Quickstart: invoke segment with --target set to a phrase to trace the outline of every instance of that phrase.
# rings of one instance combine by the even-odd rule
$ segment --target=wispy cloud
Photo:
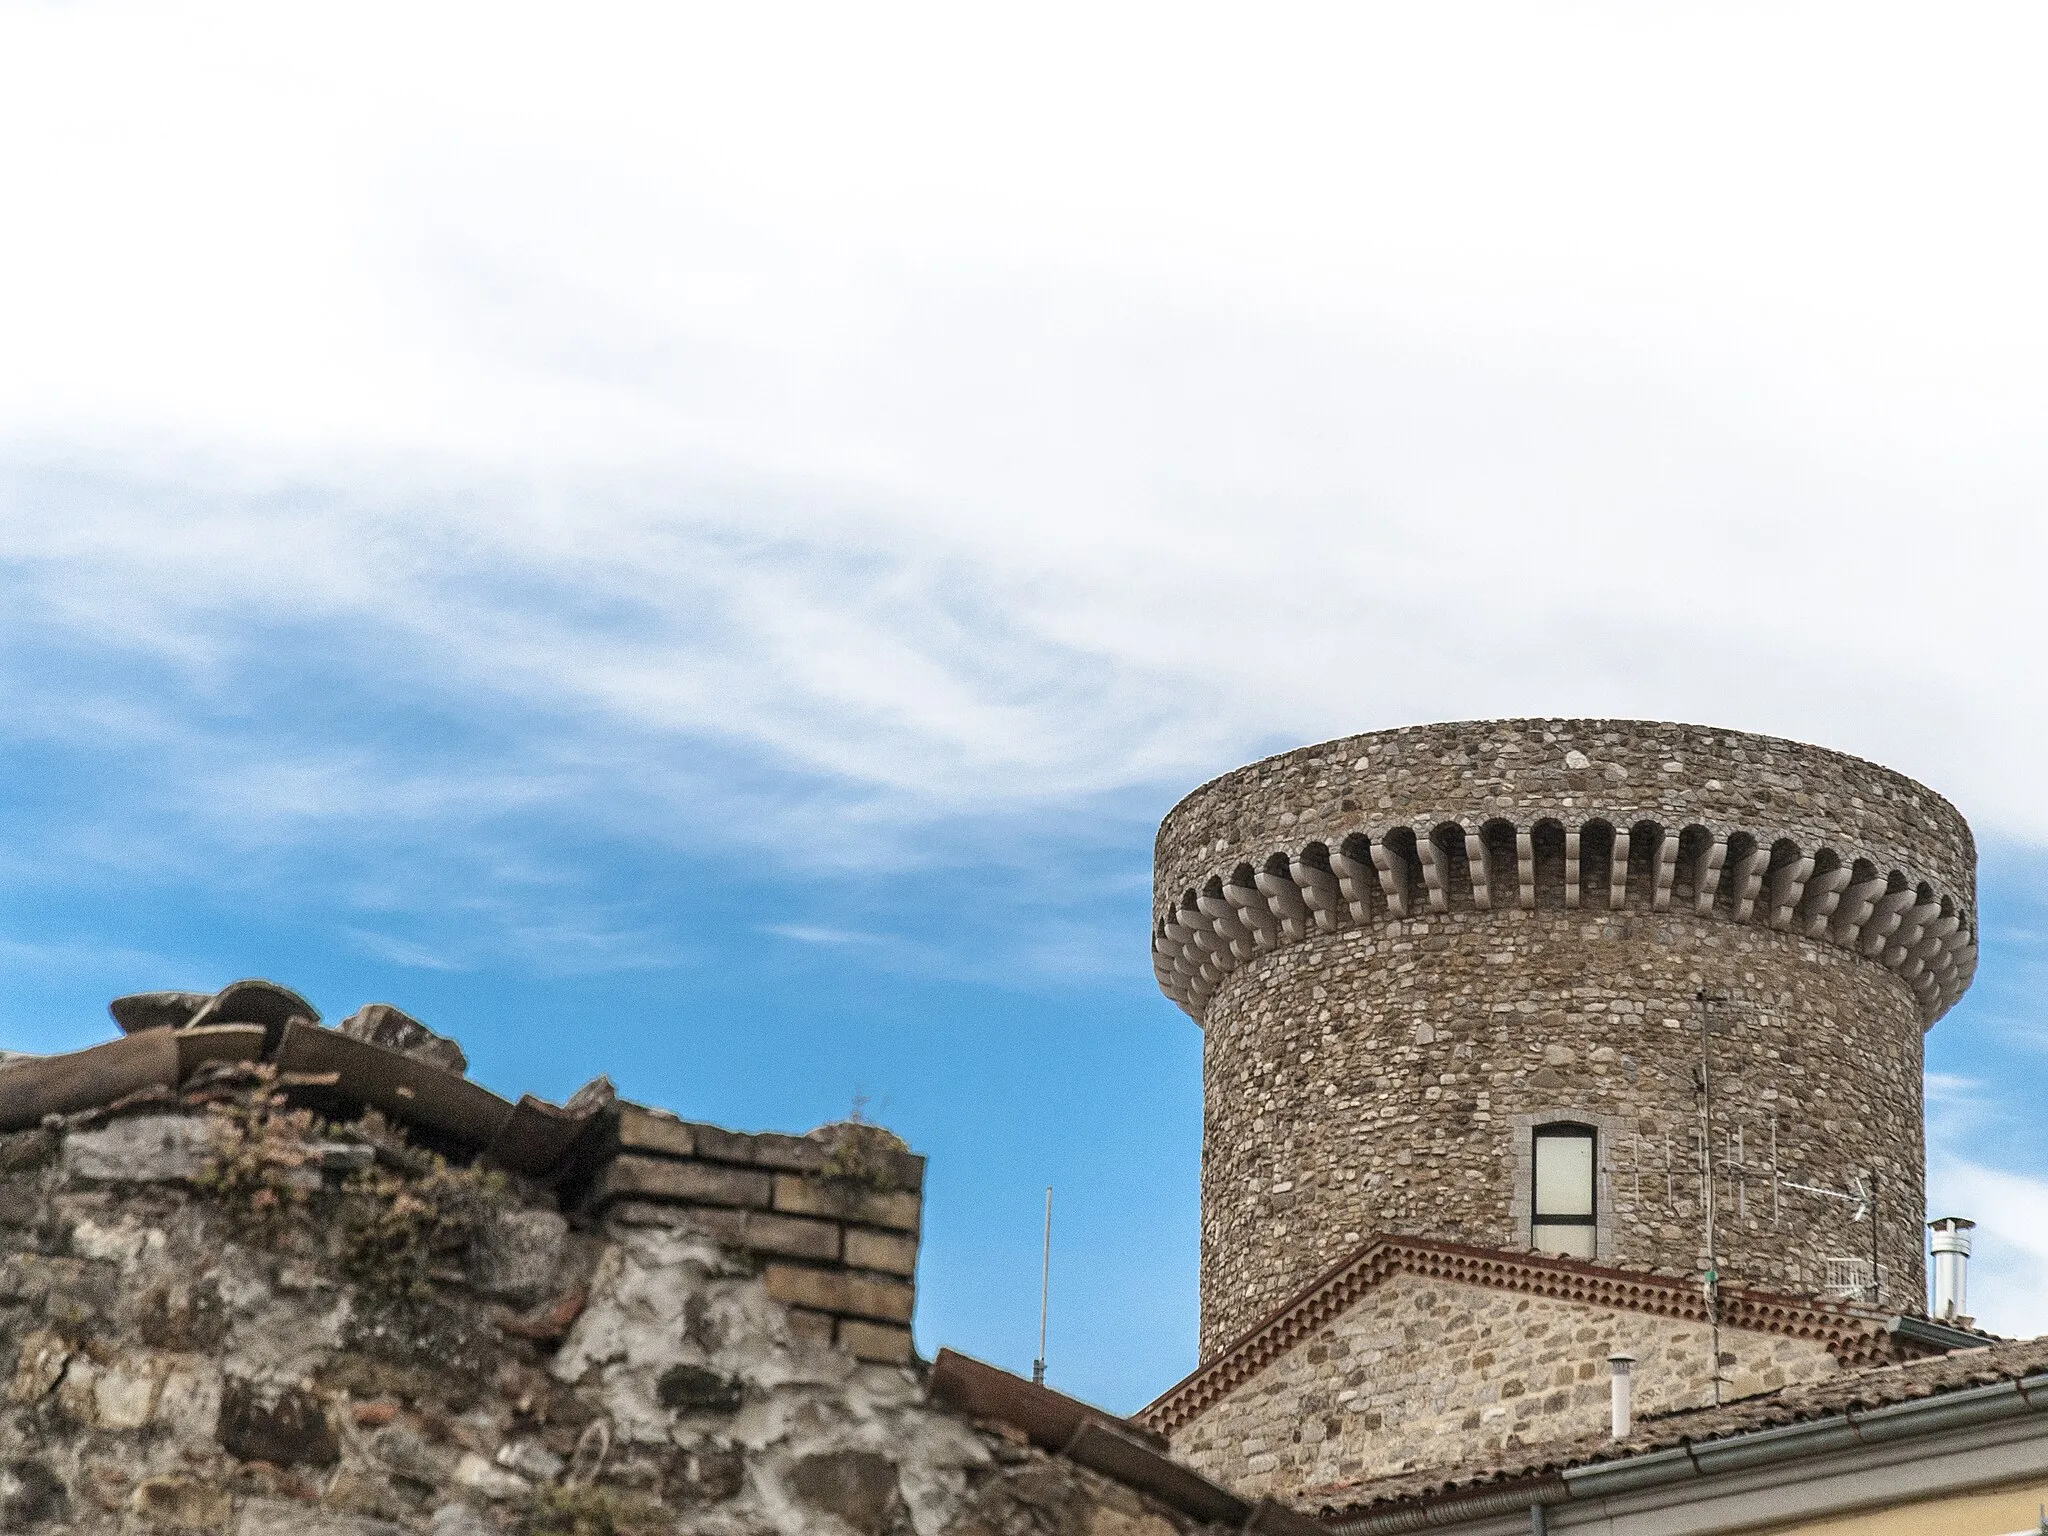
[[[171,956],[125,947],[95,936],[76,936],[41,940],[0,937],[0,965],[33,970],[45,976],[56,974],[185,976],[191,971],[190,963]]]
[[[605,7],[566,33],[511,8],[355,6],[339,31],[294,8],[227,2],[201,10],[93,5],[0,8],[0,141],[47,146],[0,162],[10,221],[43,237],[0,242],[1,885],[15,901],[15,971],[109,987],[221,976],[217,956],[271,957],[295,930],[436,981],[616,976],[657,996],[760,943],[784,972],[814,963],[1007,989],[1146,987],[1144,846],[1156,817],[1191,784],[1272,748],[1416,720],[1532,713],[1677,716],[1816,740],[1898,766],[1955,798],[1993,851],[2048,843],[2048,696],[2038,687],[2037,573],[2048,558],[2046,216],[2027,186],[2048,113],[2033,76],[2048,24],[2023,7],[1953,33],[1809,11],[1741,16],[1704,31],[1691,14],[1329,7],[1288,28],[1055,5],[1022,30],[973,7]],[[2014,1062],[2043,1066],[2037,1012],[2048,863],[1999,871],[1978,991],[1929,1042],[1936,1187],[1984,1219],[1982,1310],[2018,1328],[2041,1148]],[[162,929],[161,939],[74,942],[63,901]]]
[[[2048,1288],[2042,1281],[2048,1270],[2048,1178],[1995,1168],[1952,1155],[1936,1155],[1929,1164],[1929,1215],[1964,1215],[1978,1222],[1968,1274],[1969,1304],[1981,1327],[2010,1336],[2030,1337],[2048,1333]]]
[[[440,953],[426,945],[404,939],[348,926],[341,931],[352,948],[369,957],[407,968],[451,972],[461,971],[472,968],[467,963]]]
[[[2040,1147],[2032,1132],[2031,1102],[2024,1090],[2016,1097],[1996,1074],[1933,1071],[1926,1074],[1928,1216],[1963,1215],[1978,1223],[1969,1271],[1970,1304],[1982,1327],[2014,1337],[2048,1333],[2048,1290],[2040,1282],[2048,1261],[2048,1175],[2039,1164]],[[2009,1058],[2009,1048],[1972,1037],[1953,1043],[1975,1059]]]
[[[1924,1088],[1928,1102],[1946,1105],[1966,1105],[1976,1100],[1983,1086],[1979,1080],[1959,1074],[1929,1071],[1924,1076]]]
[[[273,889],[317,863],[343,927],[412,934],[435,911],[464,913],[466,962],[524,944],[537,964],[676,964],[682,925],[590,886],[598,849],[797,882],[829,871],[872,887],[911,869],[982,869],[1052,910],[1078,837],[1140,825],[1207,773],[1299,740],[1419,719],[1534,712],[1682,715],[1817,739],[1898,764],[1954,794],[1985,829],[2048,840],[2034,769],[2048,750],[2048,711],[2025,668],[2048,450],[2025,430],[2048,328],[2022,238],[1975,244],[1967,292],[1933,292],[1889,225],[1897,167],[1869,140],[1881,200],[1760,255],[1667,167],[1710,146],[1684,112],[1646,120],[1637,195],[1712,240],[1658,241],[1642,206],[1622,216],[1576,147],[1548,86],[1531,113],[1529,55],[1605,93],[1604,35],[1566,42],[1503,11],[1480,75],[1316,101],[1290,89],[1220,161],[1203,111],[1127,175],[1128,125],[1093,92],[1022,145],[991,94],[949,104],[958,139],[933,144],[912,104],[942,85],[874,34],[817,25],[894,83],[799,155],[786,134],[848,89],[737,18],[714,48],[778,59],[779,108],[715,70],[626,133],[574,61],[510,23],[492,36],[559,88],[542,96],[478,73],[459,134],[413,62],[469,43],[430,28],[400,60],[365,42],[296,51],[292,91],[223,67],[207,33],[287,41],[277,18],[231,8],[193,30],[138,16],[118,40],[67,13],[0,19],[0,127],[83,109],[158,146],[199,194],[166,202],[150,168],[83,138],[65,171],[18,167],[15,207],[105,253],[144,207],[163,263],[111,275],[27,241],[0,251],[1,313],[13,350],[0,455],[0,701],[46,803],[18,808],[0,874],[19,881]],[[1111,976],[1131,961],[1081,920],[1006,935],[993,970]],[[1379,150],[1387,125],[1441,112],[1447,88],[1536,158],[1509,176],[1480,128],[1432,140],[1430,168]],[[1710,145],[1797,209],[1807,184],[1764,128]],[[1937,79],[1943,131],[2023,165],[2022,135],[1969,136],[1982,96]],[[1797,573],[1818,571],[1840,590],[1911,592],[1911,621],[1860,622]],[[1189,66],[1239,76],[1245,43],[1189,28]],[[1624,282],[1589,279],[1585,252],[1627,253]],[[1842,271],[1859,272],[1883,319],[1844,301]],[[1361,202],[1297,195],[1341,170]],[[1941,309],[1943,326],[1916,329],[1902,291]],[[278,188],[258,218],[236,176]],[[710,123],[739,160],[698,159]],[[1936,635],[1977,635],[1967,670]]]
[[[765,926],[759,931],[804,944],[834,947],[885,944],[891,942],[887,936],[828,927],[798,924],[778,924]]]
[[[138,16],[119,40],[66,13],[16,17],[0,122],[44,122],[56,105],[136,124],[203,194],[165,202],[150,166],[81,139],[67,170],[21,171],[15,206],[76,238],[0,253],[14,354],[0,519],[15,623],[47,654],[130,659],[130,686],[16,686],[17,719],[216,771],[189,784],[188,810],[276,835],[337,815],[389,821],[496,805],[628,806],[697,846],[733,822],[855,839],[862,859],[911,857],[944,821],[1176,785],[1266,746],[1403,720],[1522,711],[1676,714],[1817,737],[1921,772],[2009,831],[2048,838],[2031,779],[2048,731],[2027,676],[2026,579],[2044,535],[2029,511],[2048,462],[2028,422],[2042,341],[2027,227],[1973,242],[1967,291],[1925,292],[1925,258],[1895,237],[1899,166],[1881,113],[1862,147],[1882,196],[1759,249],[1738,234],[1753,196],[1803,209],[1807,182],[1783,148],[1809,104],[1760,94],[1752,138],[1711,137],[1673,103],[1625,147],[1638,202],[1623,215],[1549,81],[1575,78],[1596,101],[1634,76],[1599,66],[1615,38],[1564,35],[1500,11],[1468,74],[1322,98],[1245,75],[1247,39],[1185,28],[1186,62],[1265,101],[1241,139],[1182,102],[1134,181],[1125,93],[1075,89],[1072,117],[1016,140],[1003,77],[961,99],[914,62],[936,33],[813,21],[892,88],[859,92],[737,19],[709,47],[605,57],[777,57],[771,92],[710,69],[625,133],[575,54],[505,23],[494,45],[555,85],[539,94],[472,69],[462,134],[418,71],[457,32],[420,32],[401,61],[364,41],[294,57],[293,88],[223,68],[208,33],[286,43],[288,25],[234,6],[189,29]],[[318,742],[262,729],[284,656],[320,671],[305,712],[373,720],[405,705],[488,736],[423,777],[376,736]],[[1758,565],[1913,596],[1913,622],[1858,623],[1775,582],[1725,581],[1706,629],[1685,591],[1645,591],[1641,571],[1737,571]],[[1933,75],[1931,121],[1991,177],[2024,175],[2023,134],[1974,132],[1986,96]],[[703,796],[688,761],[706,750],[764,761],[802,792]],[[144,207],[163,263],[116,280],[60,250],[116,251]],[[1422,164],[1386,149],[1457,99],[1471,109]],[[1746,169],[1702,188],[1670,174],[1706,152]],[[838,102],[850,110],[797,155],[788,134]],[[934,144],[916,105],[937,91],[957,132]],[[1962,217],[1957,188],[1935,177],[1911,192]],[[1872,33],[1860,45],[1910,64],[1921,44]],[[1971,669],[1926,635],[1977,632]],[[258,218],[236,176],[277,189]],[[1394,29],[1430,58],[1431,22]],[[738,159],[702,162],[708,125]],[[1945,318],[1917,325],[1914,291]]]

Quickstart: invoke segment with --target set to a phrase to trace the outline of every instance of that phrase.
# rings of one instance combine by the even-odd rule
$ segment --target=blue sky
[[[2048,1330],[2048,1149],[2034,1107],[2048,1046],[2034,999],[2048,949],[2048,836],[2035,586],[2045,550],[2048,230],[2032,184],[2039,16],[1994,6],[1942,26],[1865,7],[1282,8],[1259,16],[1095,6],[996,21],[950,8],[601,10],[362,6],[345,27],[261,6],[0,8],[0,191],[16,234],[0,247],[0,885],[5,1045],[54,1051],[102,1039],[116,992],[273,975],[338,1016],[382,998],[459,1037],[491,1086],[561,1095],[601,1070],[630,1095],[728,1125],[803,1129],[865,1102],[933,1160],[918,1334],[1024,1370],[1033,1354],[1041,1191],[1058,1186],[1051,1379],[1131,1409],[1192,1364],[1200,1035],[1154,991],[1145,954],[1151,830],[1187,787],[1261,753],[1358,729],[1499,714],[1650,715],[1786,734],[1880,759],[1949,793],[1980,834],[1984,957],[1976,988],[1928,1041],[1934,1199],[1983,1222],[1973,1287],[1990,1326]]]

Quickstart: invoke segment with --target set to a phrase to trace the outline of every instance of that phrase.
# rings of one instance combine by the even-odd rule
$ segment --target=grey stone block
[[[235,1536],[407,1536],[402,1527],[386,1521],[324,1509],[303,1502],[269,1499],[252,1499],[243,1505],[235,1526]]]
[[[568,1224],[558,1212],[534,1209],[501,1211],[477,1245],[473,1260],[472,1282],[486,1295],[522,1301],[533,1301],[550,1292],[567,1242]]]
[[[141,1115],[118,1120],[98,1129],[74,1132],[66,1137],[62,1153],[65,1172],[70,1176],[97,1180],[147,1182],[189,1181],[198,1175],[221,1144],[225,1129],[209,1117],[177,1115]]]

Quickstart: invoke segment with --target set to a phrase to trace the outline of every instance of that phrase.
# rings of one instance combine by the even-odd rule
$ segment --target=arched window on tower
[[[1533,1171],[1531,1247],[1537,1251],[1590,1260],[1596,1256],[1596,1133],[1592,1127],[1573,1123],[1549,1123],[1533,1128]]]

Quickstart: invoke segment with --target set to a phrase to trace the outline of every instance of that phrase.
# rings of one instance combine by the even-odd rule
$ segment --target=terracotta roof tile
[[[1327,1271],[1134,1416],[1150,1428],[1169,1435],[1196,1418],[1266,1366],[1323,1329],[1389,1276],[1406,1273],[1702,1323],[1708,1318],[1700,1283],[1689,1276],[1612,1268],[1518,1250],[1492,1249],[1411,1237],[1379,1235]],[[1821,1342],[1846,1367],[1862,1366],[1937,1348],[1892,1334],[1888,1315],[1848,1305],[1753,1290],[1728,1282],[1719,1294],[1723,1325]]]
[[[1492,1461],[1408,1472],[1375,1479],[1351,1480],[1303,1490],[1294,1500],[1301,1507],[1327,1515],[1352,1515],[1395,1504],[1554,1477],[1568,1469],[1737,1436],[1750,1432],[1912,1401],[2048,1372],[2048,1337],[2004,1342],[1929,1358],[1879,1365],[1726,1403],[1638,1418],[1632,1438],[1618,1444],[1604,1434],[1588,1434],[1552,1441],[1510,1446]]]

